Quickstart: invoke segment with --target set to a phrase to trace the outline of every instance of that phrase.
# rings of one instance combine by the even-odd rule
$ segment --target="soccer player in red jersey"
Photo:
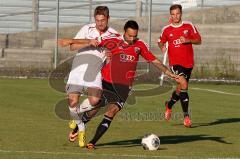
[[[163,53],[167,50],[165,43],[168,42],[168,50],[169,64],[171,68],[172,72],[180,76],[176,89],[172,94],[171,99],[165,103],[166,110],[165,115],[165,120],[170,120],[173,105],[179,100],[181,101],[182,108],[184,115],[184,126],[191,127],[191,121],[189,116],[188,107],[189,103],[188,88],[188,84],[194,64],[194,56],[192,44],[201,44],[201,37],[196,28],[191,22],[182,21],[182,6],[178,4],[175,4],[170,7],[170,11],[171,23],[163,28],[160,38],[158,42],[159,47]]]
[[[93,138],[87,145],[87,149],[93,149],[96,143],[101,137],[108,129],[114,117],[122,108],[131,90],[131,87],[134,80],[137,63],[141,55],[146,61],[150,62],[159,69],[164,72],[169,76],[173,78],[178,82],[178,75],[173,74],[167,67],[150,52],[147,45],[141,40],[137,38],[139,27],[136,21],[130,20],[126,22],[124,29],[124,36],[106,37],[102,38],[101,41],[97,42],[93,40],[88,40],[89,45],[103,47],[108,50],[111,54],[111,59],[103,66],[102,71],[102,75],[103,93],[103,97],[107,100],[108,108],[104,115],[103,119],[97,128],[96,132]],[[81,46],[83,41],[79,40],[79,46]],[[77,47],[77,40],[75,40],[75,47]]]

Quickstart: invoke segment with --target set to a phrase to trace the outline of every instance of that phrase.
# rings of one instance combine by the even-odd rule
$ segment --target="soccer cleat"
[[[69,134],[69,141],[71,142],[75,142],[73,141],[77,140],[78,136],[78,132],[71,131]]]
[[[191,121],[189,117],[190,116],[186,116],[184,119],[184,126],[190,128],[191,126]]]
[[[75,142],[73,141],[77,140],[78,136],[78,127],[76,124],[76,126],[69,134],[69,141],[71,142]]]
[[[77,125],[75,121],[76,120],[73,120],[69,121],[69,128],[73,130],[77,127]]]
[[[168,108],[168,102],[165,102],[166,111],[165,112],[165,120],[169,121],[171,117],[172,110]]]
[[[78,134],[79,145],[81,148],[85,147],[85,131],[79,131]]]
[[[91,143],[88,143],[86,146],[87,149],[91,150],[95,149],[95,145]]]

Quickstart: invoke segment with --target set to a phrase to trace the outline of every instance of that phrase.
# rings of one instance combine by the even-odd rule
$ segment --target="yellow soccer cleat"
[[[72,120],[70,121],[69,122],[69,128],[73,130],[74,129],[78,126],[77,125],[75,121],[76,120]]]
[[[79,145],[81,148],[85,147],[85,131],[79,131],[78,134]]]
[[[78,136],[78,132],[70,131],[72,132],[70,132],[68,137],[70,142],[73,142],[77,140]]]

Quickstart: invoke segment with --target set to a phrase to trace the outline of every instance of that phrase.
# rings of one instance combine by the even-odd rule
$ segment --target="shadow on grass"
[[[226,144],[233,144],[228,142],[224,141],[223,137],[219,137],[206,135],[202,134],[203,135],[184,135],[166,136],[160,136],[161,145],[168,144],[177,144],[189,142],[201,141],[205,141],[207,140],[216,142]],[[108,147],[108,146],[112,148],[115,146],[119,148],[120,147],[130,147],[141,146],[141,138],[137,138],[139,139],[135,139],[125,140],[117,141],[105,143],[97,144],[97,146],[101,146]]]
[[[224,119],[217,119],[216,121],[208,123],[196,123],[191,127],[194,128],[206,126],[212,126],[222,124],[235,123],[240,122],[240,118],[228,118]]]

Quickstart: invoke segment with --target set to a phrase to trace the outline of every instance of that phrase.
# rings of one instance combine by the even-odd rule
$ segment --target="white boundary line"
[[[228,95],[239,96],[240,96],[240,94],[236,93],[232,93],[221,91],[209,89],[205,89],[199,88],[193,87],[195,88],[188,88],[191,90],[198,90],[210,92],[215,93]]]
[[[96,156],[104,156],[111,157],[109,156],[116,157],[129,157],[146,158],[171,158],[175,159],[175,158],[177,159],[182,157],[174,156],[165,156],[161,155],[159,156],[153,155],[155,156],[147,155],[142,155],[126,154],[112,154],[108,153],[110,154],[104,153],[90,153],[88,152],[84,153],[78,152],[80,153],[72,152],[60,152],[44,151],[19,151],[5,150],[1,150],[0,148],[0,153],[19,153],[36,154],[43,154],[60,155],[79,155]]]

